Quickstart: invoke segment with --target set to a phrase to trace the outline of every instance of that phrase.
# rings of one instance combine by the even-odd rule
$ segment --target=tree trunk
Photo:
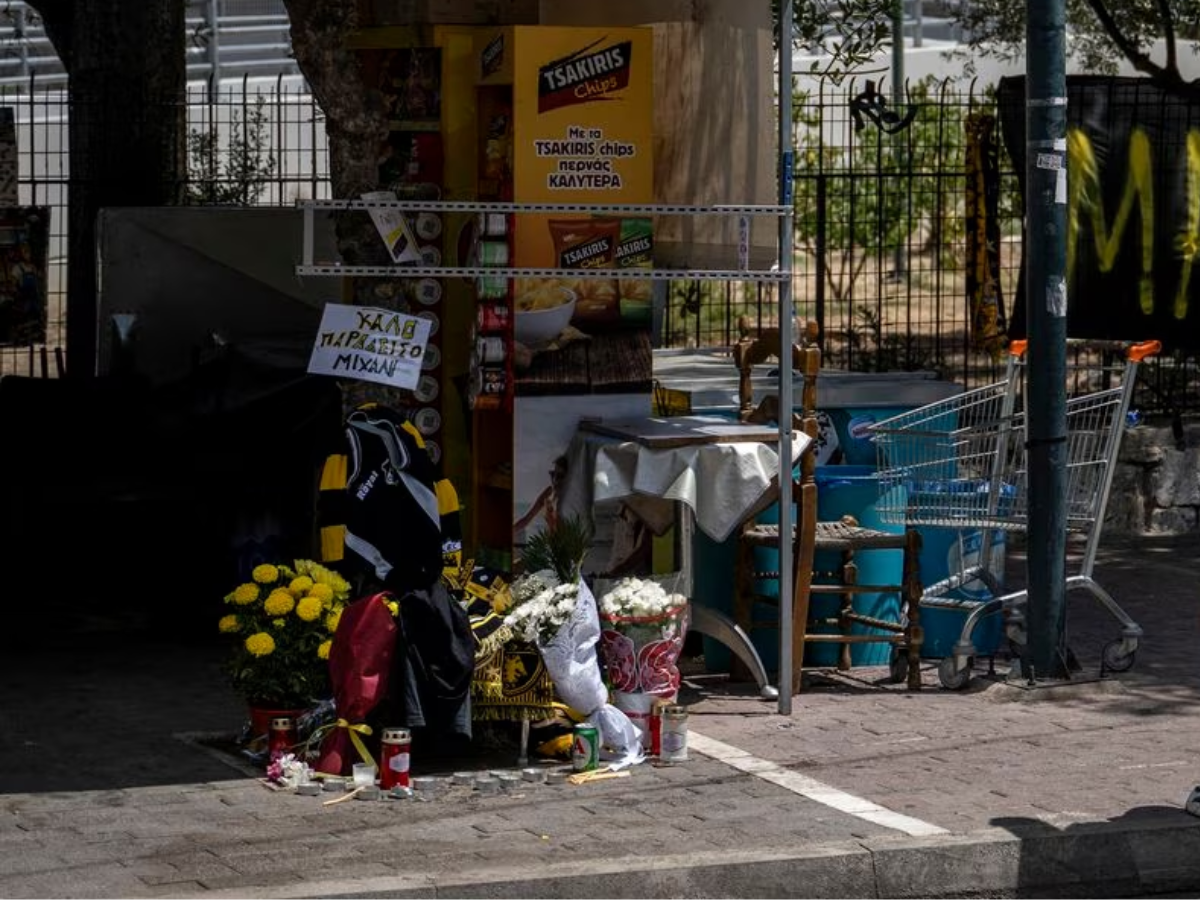
[[[359,0],[284,0],[289,13],[294,56],[325,116],[333,196],[339,199],[354,199],[380,188],[379,163],[387,143],[389,126],[385,104],[376,86],[366,84],[358,54],[347,46],[349,37],[361,26]],[[351,265],[388,265],[392,262],[366,211],[351,211],[341,216],[337,226],[338,249],[344,263]],[[408,309],[402,281],[376,278],[349,278],[349,303],[404,311]],[[363,381],[342,381],[345,408],[369,401],[392,405],[407,399],[406,392]]]
[[[67,374],[86,378],[96,372],[97,321],[96,216],[103,206],[173,205],[181,201],[186,179],[186,69],[184,43],[184,4],[178,0],[76,0],[71,4],[46,2],[42,11],[70,78],[70,183],[68,225]]]

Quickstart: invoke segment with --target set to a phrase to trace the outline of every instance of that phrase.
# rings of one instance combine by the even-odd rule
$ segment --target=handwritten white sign
[[[431,328],[430,320],[383,309],[329,303],[325,306],[320,327],[308,366],[309,373],[376,382],[410,390],[417,388]]]

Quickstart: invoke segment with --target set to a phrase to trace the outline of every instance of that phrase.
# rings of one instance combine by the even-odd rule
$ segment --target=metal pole
[[[901,116],[905,101],[905,70],[904,59],[905,45],[904,28],[905,0],[893,0],[892,9],[892,76],[893,80],[892,101],[892,109],[895,115]],[[893,257],[894,267],[893,276],[897,282],[903,279],[906,269],[906,253],[901,242],[894,249]],[[908,155],[904,140],[900,135],[896,135],[902,169],[908,169]],[[884,137],[882,133],[880,139],[880,153]],[[884,227],[888,223],[880,222],[880,228]],[[884,186],[880,178],[880,187]]]
[[[1026,298],[1029,327],[1026,419],[1028,426],[1029,549],[1027,558],[1029,647],[1032,678],[1051,679],[1066,677],[1065,647],[1066,467],[1066,206],[1067,202],[1065,31],[1065,0],[1045,0],[1027,5],[1026,152]]]
[[[792,367],[793,321],[791,272],[793,267],[794,241],[793,185],[794,169],[792,103],[792,56],[793,0],[782,0],[780,7],[779,36],[779,188],[780,202],[786,211],[779,217],[779,270],[788,276],[779,282],[779,407],[778,418],[779,440],[779,580],[780,626],[778,713],[791,715],[793,694],[792,675],[793,560],[792,471],[792,425],[794,372]]]
[[[220,47],[220,0],[210,0],[206,7],[209,31],[209,41],[207,49],[209,68],[208,89],[210,102],[214,102],[218,95],[221,78]]]

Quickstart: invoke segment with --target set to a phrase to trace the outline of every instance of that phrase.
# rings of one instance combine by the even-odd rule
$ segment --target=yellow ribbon
[[[372,728],[365,724],[352,725],[347,720],[339,718],[336,723],[336,728],[347,728],[351,741],[364,763],[368,765],[376,765],[375,761],[368,751],[359,735],[363,735],[368,737],[372,735]]]

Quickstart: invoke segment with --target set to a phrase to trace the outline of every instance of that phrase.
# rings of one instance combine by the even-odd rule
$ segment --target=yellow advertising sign
[[[516,50],[512,57],[514,112],[514,199],[524,203],[576,203],[604,205],[653,202],[653,107],[652,30],[645,28],[517,28],[512,31]],[[519,223],[515,262],[521,266],[587,266],[587,259],[562,260],[562,240],[556,241],[547,217],[523,216]],[[606,265],[613,265],[613,253],[608,251]],[[576,256],[588,248],[572,248]]]

